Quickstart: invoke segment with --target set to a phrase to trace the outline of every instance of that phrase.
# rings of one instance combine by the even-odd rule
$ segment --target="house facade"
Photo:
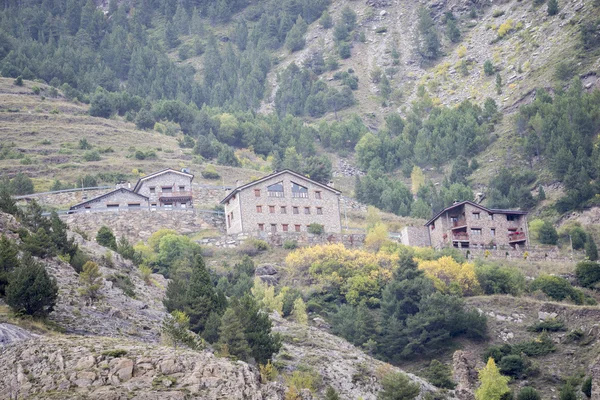
[[[333,188],[315,181],[295,172],[288,170],[284,170],[264,177],[260,179],[233,189],[221,202],[225,209],[227,234],[249,233],[306,232],[310,224],[314,223],[323,224],[325,233],[341,233],[341,223],[339,199],[341,192]]]
[[[192,207],[192,183],[193,175],[188,172],[166,169],[140,178],[133,189],[120,187],[110,192],[82,202],[70,207],[70,212],[94,211],[112,209],[116,210],[131,209],[153,209],[158,207],[165,208],[187,208]]]
[[[435,248],[449,247],[470,248],[524,247],[529,245],[529,237],[527,223],[527,212],[512,210],[489,209],[471,201],[464,201],[455,204],[441,211],[425,224],[428,231],[431,245]]]

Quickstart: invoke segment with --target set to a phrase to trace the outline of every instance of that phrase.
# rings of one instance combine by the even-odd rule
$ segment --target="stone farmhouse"
[[[160,208],[171,209],[178,208],[183,209],[192,207],[192,181],[194,176],[185,170],[179,171],[168,168],[146,176],[139,179],[132,190],[128,187],[120,187],[110,192],[79,203],[71,207],[69,212],[85,212],[112,209],[153,209]]]
[[[322,224],[326,233],[341,233],[340,209],[339,200],[341,192],[329,186],[322,184],[290,170],[283,170],[269,175],[250,183],[234,188],[221,202],[225,208],[227,234],[249,233],[258,234],[284,232],[306,232],[310,224],[315,223]]]
[[[521,248],[529,245],[529,236],[527,226],[527,213],[523,211],[493,209],[489,209],[479,204],[469,201],[462,201],[455,204],[441,211],[425,224],[429,235],[430,245],[435,248],[449,247],[470,248]]]

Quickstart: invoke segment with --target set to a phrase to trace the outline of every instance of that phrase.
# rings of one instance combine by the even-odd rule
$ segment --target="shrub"
[[[324,226],[321,224],[315,223],[311,223],[308,227],[308,232],[312,234],[316,234],[319,235],[324,233]]]
[[[454,389],[456,385],[452,380],[451,368],[437,360],[432,360],[426,372],[426,376],[429,382],[436,386],[440,388],[450,389]]]
[[[100,161],[101,159],[99,152],[94,150],[95,151],[86,151],[83,156],[83,159],[88,162],[96,161]]]
[[[555,351],[556,349],[553,342],[548,333],[544,332],[537,338],[531,341],[522,342],[515,344],[512,348],[514,354],[518,354],[523,353],[531,357],[542,356],[550,353]]]
[[[488,295],[499,294],[509,294],[516,296],[520,294],[525,290],[526,282],[524,275],[518,270],[513,268],[503,267],[496,265],[477,265],[475,269],[476,276],[480,286],[484,293]]]
[[[565,279],[560,277],[547,275],[542,275],[537,278],[531,283],[530,288],[531,291],[540,290],[552,299],[557,301],[561,301],[569,297],[577,304],[583,304],[583,293],[573,288],[569,282]]]
[[[592,377],[590,376],[583,381],[582,385],[581,390],[587,398],[591,398],[592,384]]]
[[[543,321],[533,324],[526,329],[531,332],[539,332],[546,331],[550,332],[565,331],[566,329],[564,322],[560,320],[554,319],[550,319]]]
[[[522,376],[525,369],[525,362],[520,355],[507,355],[502,358],[498,364],[499,369],[502,374],[516,378],[518,378]]]
[[[285,240],[283,244],[283,248],[289,250],[293,250],[297,248],[298,246],[298,245],[297,241],[293,240]]]
[[[444,256],[437,260],[423,261],[419,261],[418,268],[424,271],[426,276],[432,280],[436,288],[441,291],[448,294],[458,292],[463,295],[475,295],[480,293],[481,289],[476,278],[474,265],[470,263],[459,263],[449,256]]]
[[[517,400],[541,400],[541,396],[539,394],[534,388],[530,387],[523,387],[519,393]]]
[[[71,257],[69,261],[71,265],[77,273],[81,272],[85,263],[89,261],[89,259],[87,256],[81,249],[77,248],[75,254]]]
[[[123,356],[127,354],[127,351],[123,349],[114,349],[112,350],[107,350],[102,352],[101,354],[106,357],[111,357],[118,358]]]
[[[492,64],[491,60],[486,60],[484,64],[484,73],[488,76],[490,76],[494,74],[495,70],[493,63]]]
[[[102,226],[98,231],[96,236],[96,240],[98,244],[116,251],[117,247],[116,239],[111,229],[106,226]]]
[[[552,224],[548,221],[544,221],[543,225],[539,229],[539,235],[538,240],[543,244],[556,245],[558,241],[558,234],[556,230]]]
[[[412,383],[407,376],[401,373],[390,373],[383,377],[382,383],[383,389],[378,396],[378,400],[397,400],[395,399],[410,400],[414,399],[420,394],[420,386],[416,383]]]
[[[579,262],[576,266],[576,274],[577,280],[580,285],[584,287],[593,288],[596,283],[600,282],[600,263],[592,261],[585,261]]]
[[[206,179],[215,180],[220,178],[221,177],[215,169],[214,166],[209,165],[205,170],[201,172],[202,177]]]
[[[149,267],[145,265],[141,265],[138,269],[139,269],[139,272],[142,279],[146,284],[150,284],[151,283],[151,279],[152,269]]]
[[[512,346],[506,344],[499,346],[489,346],[484,352],[482,357],[484,361],[488,360],[491,358],[498,362],[505,356],[511,354],[512,350]]]
[[[14,81],[14,85],[19,86],[23,86],[23,80],[22,76],[18,76]]]
[[[133,298],[135,298],[135,286],[129,276],[121,273],[117,273],[107,277],[106,280],[111,281],[114,287],[121,289],[126,296]]]
[[[79,276],[80,283],[82,284],[82,287],[78,289],[79,293],[84,296],[88,297],[91,302],[97,299],[99,295],[99,291],[102,285],[102,276],[98,269],[98,265],[91,261],[89,261],[84,264],[83,269]]]

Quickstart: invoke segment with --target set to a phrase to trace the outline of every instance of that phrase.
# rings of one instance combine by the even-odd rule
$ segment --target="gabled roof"
[[[104,198],[113,194],[117,192],[127,192],[134,195],[144,199],[148,201],[149,198],[138,193],[137,193],[125,188],[119,188],[104,194],[74,205],[74,206],[70,207],[71,210],[91,202]]]
[[[425,226],[429,226],[432,222],[439,218],[439,216],[448,211],[462,206],[466,204],[476,207],[482,210],[492,214],[511,214],[526,215],[528,212],[518,210],[496,209],[490,209],[479,204],[475,203],[471,201],[462,201],[446,208],[439,212],[435,216],[425,223]]]
[[[137,192],[141,186],[141,183],[144,181],[155,177],[166,173],[174,173],[186,176],[193,180],[194,176],[194,175],[184,172],[175,170],[171,168],[167,168],[162,170],[143,177],[138,180],[133,190],[135,192]]]
[[[233,189],[219,204],[223,204],[229,200],[233,196],[243,190],[253,186],[261,183],[269,179],[288,173],[300,179],[308,181],[314,184],[332,192],[339,195],[342,192],[327,185],[320,183],[305,176],[288,169],[283,170],[275,172],[257,180]]]

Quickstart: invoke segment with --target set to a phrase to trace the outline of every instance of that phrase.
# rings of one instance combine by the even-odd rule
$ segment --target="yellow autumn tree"
[[[411,174],[411,191],[413,195],[417,194],[419,189],[424,183],[424,175],[422,170],[418,166],[414,166],[412,171]]]
[[[388,230],[386,225],[382,223],[377,223],[373,228],[369,230],[366,236],[365,243],[366,247],[375,251],[378,251],[382,246],[388,239]]]
[[[476,276],[474,263],[459,263],[451,257],[445,256],[435,260],[419,260],[418,264],[418,268],[424,271],[425,275],[433,281],[436,289],[444,293],[458,293],[465,296],[477,295],[481,293],[481,289]]]
[[[482,368],[479,372],[480,387],[475,392],[475,398],[478,400],[498,400],[502,399],[504,395],[510,391],[508,386],[509,378],[502,375],[501,374],[493,358],[489,357],[486,367]]]

